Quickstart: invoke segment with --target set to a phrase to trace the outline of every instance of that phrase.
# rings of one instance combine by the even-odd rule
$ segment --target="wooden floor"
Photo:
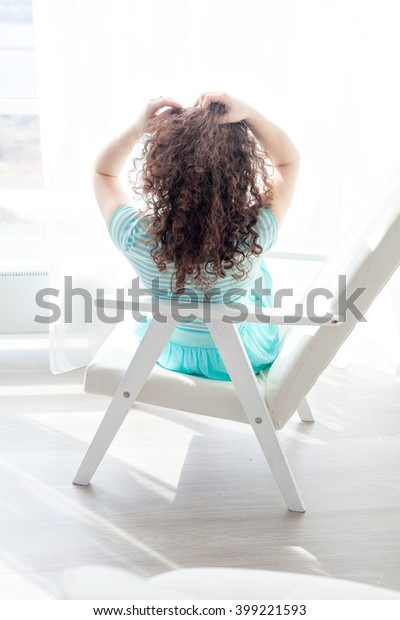
[[[72,479],[108,403],[108,398],[82,394],[82,369],[54,377],[47,369],[47,350],[6,350],[1,351],[0,377],[1,413],[0,455],[2,507],[0,513],[0,598],[14,599],[59,598],[60,577],[64,568],[99,562],[128,568],[146,577],[178,567],[205,566],[248,567],[334,576],[400,590],[400,384],[387,375],[354,367],[347,370],[329,367],[308,396],[317,422],[306,425],[294,417],[279,434],[308,508],[305,514],[288,512],[249,426],[171,411],[132,411],[88,488],[72,486]]]

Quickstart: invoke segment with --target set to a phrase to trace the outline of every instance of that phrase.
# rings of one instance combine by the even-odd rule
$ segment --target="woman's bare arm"
[[[172,99],[160,98],[148,103],[145,109],[135,122],[103,148],[96,158],[92,173],[93,186],[96,198],[101,212],[108,226],[114,212],[121,206],[129,203],[129,199],[119,178],[121,172],[136,143],[142,135],[151,125],[153,119],[158,118],[170,113],[172,109],[182,107]],[[157,115],[158,110],[168,106],[167,110]]]
[[[300,158],[299,152],[287,134],[280,128],[255,109],[251,108],[249,113],[245,120],[269,158],[274,167],[274,172],[271,178],[272,190],[273,195],[272,200],[271,209],[274,214],[279,225],[281,224],[291,203],[299,170]]]

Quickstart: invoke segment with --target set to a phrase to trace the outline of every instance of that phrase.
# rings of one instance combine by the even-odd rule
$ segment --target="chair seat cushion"
[[[248,421],[245,413],[232,382],[207,379],[199,376],[180,373],[168,370],[156,364],[145,385],[138,396],[137,401],[168,408],[242,422]],[[100,348],[86,369],[84,388],[86,392],[108,395],[113,395],[121,380],[139,344],[138,340],[133,334],[133,323],[131,318],[127,318],[124,322],[118,324],[111,334]],[[266,374],[261,373],[256,377],[260,393],[264,398]]]

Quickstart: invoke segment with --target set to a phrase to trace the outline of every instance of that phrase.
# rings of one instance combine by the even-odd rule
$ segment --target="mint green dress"
[[[170,280],[173,266],[166,272],[159,272],[150,254],[154,244],[150,239],[148,231],[149,219],[140,209],[131,205],[123,205],[115,211],[109,224],[109,233],[116,246],[129,261],[139,278],[141,288],[154,292],[153,278],[157,278],[157,287],[160,291],[159,297],[170,299],[176,297],[170,290]],[[199,321],[190,323],[178,323],[169,341],[158,360],[159,365],[170,370],[220,380],[231,380],[219,353],[215,346],[206,323]],[[256,299],[252,293],[256,279],[261,278],[262,287],[272,292],[262,295],[262,306],[267,307],[273,306],[272,295],[273,283],[265,262],[265,254],[275,243],[278,231],[277,222],[271,210],[267,208],[260,210],[257,224],[258,242],[263,248],[263,252],[258,256],[251,257],[250,262],[251,267],[245,278],[236,281],[228,271],[225,278],[218,279],[211,287],[218,289],[218,294],[212,297],[213,302],[222,303],[224,294],[228,293],[231,300],[252,305]],[[237,324],[238,331],[255,373],[270,366],[279,353],[279,333],[277,325],[265,323],[250,323],[245,322]],[[135,335],[141,338],[150,323],[136,323]],[[231,294],[239,286],[241,290],[239,295]],[[198,290],[198,299],[204,299],[204,295]],[[194,290],[195,286],[188,281],[188,285]]]

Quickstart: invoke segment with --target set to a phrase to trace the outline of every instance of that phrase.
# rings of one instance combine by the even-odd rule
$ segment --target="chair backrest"
[[[358,216],[335,250],[328,258],[309,286],[308,291],[320,287],[326,288],[334,294],[330,304],[332,312],[340,313],[338,275],[346,275],[346,294],[348,299],[358,287],[366,289],[355,301],[355,305],[363,315],[385,285],[400,263],[400,160],[391,169],[381,185],[375,197],[362,215]],[[271,367],[264,372],[265,397],[277,428],[282,428],[294,412],[300,401],[308,392],[357,324],[359,320],[348,310],[345,322],[331,328],[320,326],[293,326],[286,331],[282,339],[279,354]],[[299,302],[304,303],[307,296],[306,292]]]

